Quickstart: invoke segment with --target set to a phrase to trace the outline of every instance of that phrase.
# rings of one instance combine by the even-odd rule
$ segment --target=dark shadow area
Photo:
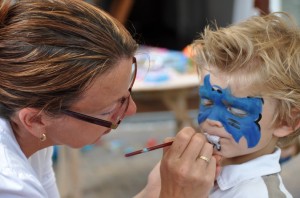
[[[234,0],[218,1],[220,0],[132,0],[131,4],[126,12],[128,12],[124,24],[134,37],[140,44],[167,48],[177,50],[181,50],[199,36],[199,35],[203,30],[206,25],[214,23],[218,24],[218,26],[223,27],[231,24]],[[88,0],[93,4],[98,6],[111,13],[112,3],[119,3],[126,0]]]
[[[215,21],[220,26],[225,26],[231,23],[233,4],[233,0],[222,1],[214,0],[135,0],[133,6],[127,21],[126,26],[137,41],[141,44],[149,45],[157,47],[163,47],[177,50],[181,50],[199,35],[207,24],[210,24]]]

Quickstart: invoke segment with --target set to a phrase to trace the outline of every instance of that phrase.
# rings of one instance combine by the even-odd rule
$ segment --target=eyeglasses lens
[[[123,118],[128,109],[131,96],[130,94],[129,96],[125,98],[119,103],[119,107],[116,108],[116,112],[114,113],[112,117],[112,121],[114,124],[118,124]],[[132,66],[131,75],[130,79],[129,88],[128,90],[131,92],[136,76],[137,69],[136,60],[134,59]]]

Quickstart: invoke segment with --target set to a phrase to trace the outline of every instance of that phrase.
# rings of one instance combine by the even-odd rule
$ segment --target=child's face
[[[266,148],[274,137],[273,134],[274,129],[271,125],[276,106],[274,101],[270,99],[258,97],[249,94],[249,90],[247,87],[233,81],[229,81],[225,76],[220,73],[216,75],[216,73],[205,72],[202,76],[202,80],[199,92],[201,100],[199,113],[198,117],[198,121],[203,132],[220,137],[221,150],[217,152],[227,158],[230,158],[250,154]]]

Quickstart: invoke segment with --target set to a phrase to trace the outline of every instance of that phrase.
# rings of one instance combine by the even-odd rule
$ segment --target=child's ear
[[[19,118],[21,122],[27,131],[31,133],[34,136],[38,138],[42,137],[41,136],[41,134],[45,133],[45,125],[42,118],[42,114],[41,114],[40,110],[32,108],[24,108],[19,111]]]
[[[282,126],[278,128],[275,129],[273,133],[274,136],[279,137],[284,137],[289,135],[295,131],[292,127],[284,125],[285,126]]]
[[[297,119],[297,123],[296,123],[295,127],[290,126],[286,125],[284,125],[280,127],[275,129],[273,133],[273,135],[275,135],[277,137],[284,137],[289,135],[295,131],[300,128],[300,119]],[[298,116],[299,118],[299,115]]]

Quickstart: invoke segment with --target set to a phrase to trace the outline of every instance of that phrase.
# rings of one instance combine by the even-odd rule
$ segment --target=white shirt
[[[55,198],[59,197],[59,195],[52,166],[52,159],[53,147],[49,147],[39,151],[34,154],[28,159],[26,157],[19,146],[14,135],[9,122],[7,120],[0,118],[0,197],[11,198],[18,198],[22,197],[35,198]]]
[[[217,180],[217,185],[215,185],[209,197],[210,198],[266,198],[272,197],[280,198],[282,197],[291,198],[292,196],[286,189],[283,184],[281,177],[279,173],[281,169],[279,161],[281,151],[278,147],[274,153],[267,155],[262,156],[242,164],[236,165],[229,165],[224,167],[221,172]]]

